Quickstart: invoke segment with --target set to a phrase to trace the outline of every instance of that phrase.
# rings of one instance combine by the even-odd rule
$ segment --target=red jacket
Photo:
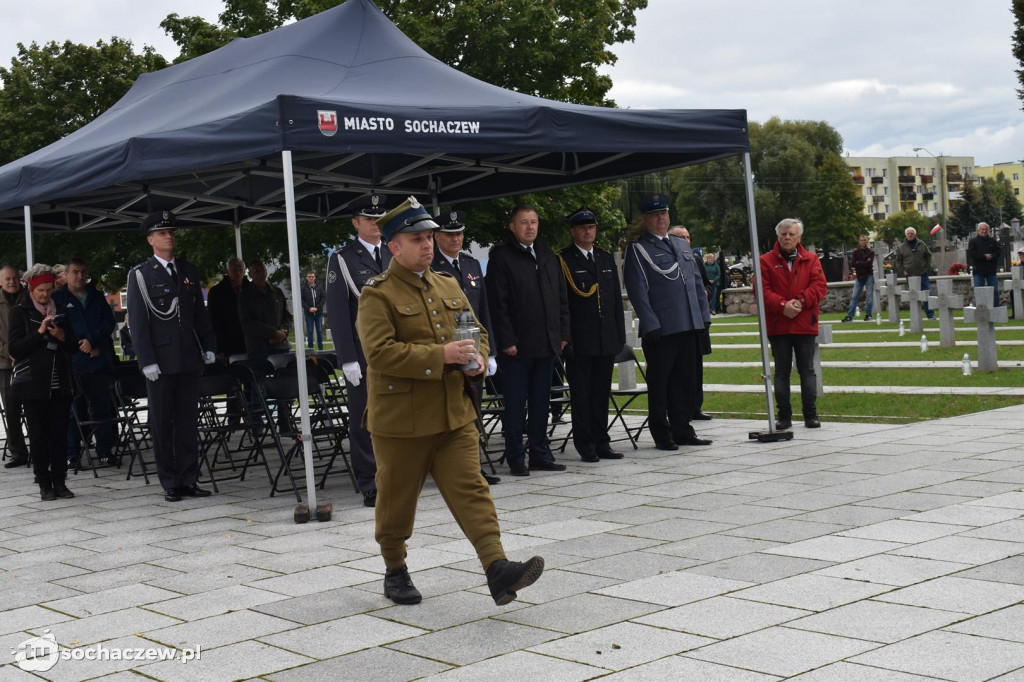
[[[764,292],[766,321],[768,336],[791,334],[817,335],[819,307],[827,292],[827,283],[818,256],[805,250],[802,245],[797,244],[797,256],[790,270],[777,242],[774,248],[761,256],[761,274]],[[783,311],[786,302],[795,298],[802,301],[803,309],[797,316],[791,319],[784,316]]]

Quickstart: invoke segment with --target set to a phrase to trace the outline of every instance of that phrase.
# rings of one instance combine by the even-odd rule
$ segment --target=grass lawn
[[[996,372],[975,372],[968,376],[964,376],[961,369],[849,369],[824,367],[823,372],[823,381],[826,386],[932,386],[1015,387],[1024,386],[1024,368],[1002,368]],[[741,368],[705,368],[704,378],[705,384],[761,384],[761,368]],[[792,382],[797,383],[797,375],[794,370]]]

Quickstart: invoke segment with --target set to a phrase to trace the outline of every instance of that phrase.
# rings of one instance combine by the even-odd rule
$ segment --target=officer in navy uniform
[[[705,288],[692,252],[685,240],[668,234],[670,223],[667,195],[656,194],[641,202],[643,233],[626,247],[624,270],[625,287],[638,318],[643,350],[647,364],[649,427],[658,449],[669,451],[678,450],[679,445],[709,445],[712,441],[698,438],[690,424],[697,394],[695,371],[699,350],[698,333],[710,325],[710,312]]]
[[[451,211],[437,215],[434,220],[440,228],[435,231],[435,241],[437,246],[431,268],[435,271],[448,273],[453,276],[463,290],[477,318],[487,332],[489,338],[494,338],[487,301],[482,266],[476,259],[469,254],[461,251],[463,245],[466,215],[465,211]],[[487,376],[493,375],[497,368],[496,359],[492,350],[488,358]],[[492,485],[501,481],[500,477],[490,475],[483,471],[484,479]]]
[[[566,351],[566,372],[570,387],[573,444],[584,462],[596,462],[600,459],[621,459],[623,455],[611,449],[608,431],[608,409],[614,360],[625,344],[625,332],[622,296],[617,267],[611,254],[595,246],[597,227],[596,216],[589,208],[581,207],[568,217],[569,229],[574,242],[559,252],[563,275],[566,281],[570,318],[571,342]]]
[[[211,492],[197,487],[198,469],[198,431],[199,376],[204,365],[215,361],[216,340],[204,300],[199,272],[194,265],[174,256],[176,219],[173,213],[164,211],[148,214],[141,224],[155,256],[131,270],[128,275],[128,307],[131,312],[131,333],[139,364],[146,379],[149,411],[148,421],[159,478],[168,502],[180,501],[184,497],[207,497]]]
[[[367,364],[356,329],[356,323],[360,293],[367,280],[387,269],[391,259],[391,253],[382,240],[376,221],[386,213],[384,197],[372,194],[355,207],[351,221],[357,233],[357,237],[330,256],[327,274],[327,313],[337,356],[346,379],[349,414],[349,431],[352,467],[365,507],[375,507],[377,491],[375,479],[376,467],[370,434],[360,423],[367,404],[367,393],[365,377]]]

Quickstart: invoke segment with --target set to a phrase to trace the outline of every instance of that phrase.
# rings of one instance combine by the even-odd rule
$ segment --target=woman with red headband
[[[15,361],[12,379],[12,389],[22,399],[27,422],[31,457],[42,501],[75,497],[65,484],[67,468],[67,433],[75,380],[72,355],[78,345],[64,306],[52,300],[56,277],[54,270],[48,265],[36,264],[23,273],[31,294],[11,309],[9,331],[10,354]]]

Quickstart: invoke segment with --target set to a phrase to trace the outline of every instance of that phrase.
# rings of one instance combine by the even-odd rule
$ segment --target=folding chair
[[[549,444],[553,441],[554,432],[559,425],[566,423],[562,416],[571,408],[571,387],[568,381],[562,357],[556,356],[553,371],[551,393],[549,404],[551,416],[551,421],[548,431]],[[569,429],[562,440],[559,452],[564,452],[572,433],[571,421],[569,424]]]
[[[122,425],[121,436],[118,440],[117,450],[120,456],[126,450],[131,452],[127,475],[129,481],[133,474],[135,462],[138,461],[145,481],[149,485],[147,466],[142,451],[150,448],[148,428],[142,417],[148,417],[148,404],[143,404],[142,400],[148,400],[144,376],[137,373],[120,377],[115,380],[114,389],[117,413]]]
[[[87,373],[77,375],[79,380],[79,390],[72,402],[71,412],[81,444],[79,458],[75,463],[73,472],[77,475],[81,469],[83,462],[88,462],[96,479],[100,468],[120,467],[122,457],[129,448],[119,448],[117,435],[127,420],[118,413],[115,397],[115,377],[110,373]],[[94,439],[98,431],[107,426],[113,431],[111,442],[110,460],[101,463],[95,449]],[[109,400],[109,417],[100,416],[104,410],[99,401],[104,398]]]
[[[199,387],[200,401],[199,405],[198,444],[200,472],[205,467],[214,490],[219,493],[218,481],[237,479],[243,482],[250,465],[262,464],[269,482],[273,482],[272,474],[262,449],[255,444],[252,430],[255,423],[250,413],[249,404],[238,378],[227,372],[226,366],[221,366],[200,378]],[[233,442],[237,436],[237,446]]]
[[[631,429],[625,419],[625,412],[636,399],[647,394],[647,381],[645,371],[636,358],[634,350],[629,344],[625,344],[623,348],[617,355],[614,360],[616,364],[632,360],[640,376],[641,381],[635,389],[622,389],[613,387],[610,395],[615,414],[609,425],[609,432],[616,422],[622,423],[627,438],[635,450],[638,449],[637,441],[649,422],[646,416],[638,428]],[[615,441],[623,440],[620,438]]]

